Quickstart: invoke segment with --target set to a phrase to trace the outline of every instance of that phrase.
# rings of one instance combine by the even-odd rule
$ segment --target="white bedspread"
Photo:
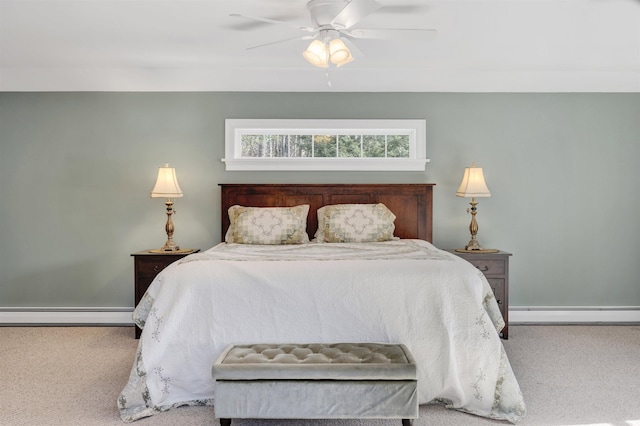
[[[461,258],[440,250],[423,240],[399,240],[381,243],[351,244],[309,244],[294,246],[261,246],[220,244],[205,252],[191,255],[173,264],[158,275],[134,312],[134,319],[143,329],[129,381],[118,399],[122,420],[128,422],[182,405],[212,404],[215,388],[210,369],[223,348],[232,343],[385,342],[406,344],[418,362],[419,403],[442,402],[450,407],[482,416],[516,422],[526,413],[523,398],[498,334],[504,324],[492,292],[482,273]]]

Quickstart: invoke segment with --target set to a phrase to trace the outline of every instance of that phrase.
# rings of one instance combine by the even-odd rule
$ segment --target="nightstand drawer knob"
[[[476,268],[480,270],[481,272],[485,272],[489,270],[489,266],[485,265],[481,268],[480,266],[476,265]]]
[[[162,266],[158,265],[154,265],[153,267],[153,271],[156,272],[158,272],[162,270],[163,268]]]
[[[503,303],[502,300],[498,299],[496,300],[497,302],[497,304],[501,305]]]

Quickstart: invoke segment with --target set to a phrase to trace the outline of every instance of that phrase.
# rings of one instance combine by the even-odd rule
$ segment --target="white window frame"
[[[222,159],[227,171],[267,171],[271,170],[286,171],[322,171],[326,170],[345,171],[423,171],[430,160],[426,158],[426,120],[385,120],[339,119],[225,119],[225,158]],[[397,134],[398,130],[409,133],[410,143],[409,158],[315,158],[311,157],[295,158],[242,158],[242,135],[260,133],[300,134],[301,135],[330,133],[335,134]]]

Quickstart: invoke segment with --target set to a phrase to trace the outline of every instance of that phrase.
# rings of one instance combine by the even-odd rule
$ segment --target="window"
[[[428,159],[426,159],[425,120],[267,120],[227,119],[225,123],[225,162],[227,170],[383,170],[424,171]]]

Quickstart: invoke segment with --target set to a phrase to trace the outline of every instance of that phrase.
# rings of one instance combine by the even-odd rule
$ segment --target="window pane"
[[[312,157],[312,135],[289,135],[289,156],[292,157],[302,158],[307,157]]]
[[[272,157],[281,158],[289,156],[288,153],[287,135],[273,135],[272,140]]]
[[[256,157],[266,157],[277,158],[288,157],[288,152],[287,135],[266,135],[254,136],[243,135],[243,156]],[[256,145],[254,149],[248,153],[252,155],[245,155],[244,142],[245,137],[247,140],[252,137],[257,139],[253,142]],[[254,155],[258,150],[260,155]]]
[[[372,158],[385,158],[385,136],[377,135],[363,135],[363,157]]]
[[[341,135],[338,140],[338,149],[339,157],[357,158],[361,157],[361,135]]]
[[[264,156],[267,157],[273,157],[273,145],[274,145],[273,141],[274,137],[273,135],[264,135],[264,152],[265,150]]]
[[[410,143],[408,135],[387,135],[387,158],[409,158],[410,154]]]
[[[263,156],[263,139],[262,135],[242,135],[241,140],[241,147],[242,157],[250,157],[257,158]]]
[[[336,157],[337,151],[336,135],[314,135],[314,157]]]

